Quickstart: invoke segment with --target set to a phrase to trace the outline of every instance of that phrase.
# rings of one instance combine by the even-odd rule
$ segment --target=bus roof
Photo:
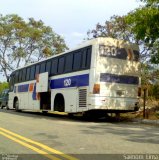
[[[41,60],[37,62],[26,65],[27,66],[20,67],[13,71],[11,74],[15,73],[13,72],[19,70],[23,68],[26,68],[33,65],[33,64],[37,64],[42,62],[53,58],[56,57],[60,56],[69,52],[71,52],[79,49],[83,47],[85,47],[96,44],[96,43],[100,43],[99,44],[103,42],[104,41],[106,41],[110,43],[111,42],[113,44],[117,44],[115,45],[119,44],[119,46],[125,46],[123,47],[129,46],[130,48],[130,46],[135,49],[137,50],[139,49],[137,45],[133,43],[128,42],[123,40],[116,39],[109,37],[97,37],[99,38],[95,38],[85,41],[84,41],[80,44],[78,46],[66,51],[56,55],[51,56],[43,60]]]

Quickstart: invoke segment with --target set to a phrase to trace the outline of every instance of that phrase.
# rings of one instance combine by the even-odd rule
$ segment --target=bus
[[[93,112],[94,113],[100,112],[103,113],[120,113],[133,111],[139,108],[139,97],[138,93],[140,86],[140,76],[139,49],[137,45],[121,40],[105,37],[101,37],[93,39],[84,42],[77,47],[73,49],[57,55],[55,55],[45,60],[37,62],[15,70],[10,74],[10,88],[8,105],[10,109],[21,110],[28,110],[48,112],[48,111],[53,112],[55,111],[60,112],[65,112],[69,114]]]

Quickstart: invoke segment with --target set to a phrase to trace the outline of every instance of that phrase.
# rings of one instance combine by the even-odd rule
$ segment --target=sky
[[[49,26],[53,28],[54,32],[60,35],[64,38],[66,43],[69,48],[73,48],[77,45],[81,43],[83,39],[87,37],[87,32],[89,29],[93,29],[98,22],[104,24],[107,19],[108,21],[110,17],[114,15],[118,15],[122,16],[133,10],[141,5],[138,0],[0,0],[0,14],[4,15],[11,14],[17,14],[26,20],[32,16],[35,20],[42,20],[45,24],[45,25]],[[0,80],[1,82],[1,75]]]

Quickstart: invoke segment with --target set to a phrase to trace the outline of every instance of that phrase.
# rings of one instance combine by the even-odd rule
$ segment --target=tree
[[[88,33],[89,39],[91,37],[107,36],[109,37],[121,39],[136,43],[140,46],[142,58],[142,61],[148,61],[149,63],[149,59],[152,63],[158,64],[159,62],[159,10],[159,0],[139,0],[143,2],[144,2],[142,7],[140,7],[131,12],[124,16],[112,16],[109,21],[105,21],[105,25],[97,24],[95,29],[91,30],[90,29]]]
[[[150,59],[149,57],[148,50],[149,50],[148,46],[145,45],[145,41],[144,41],[141,39],[137,39],[133,31],[133,25],[132,25],[127,22],[128,20],[127,15],[123,16],[119,16],[115,15],[111,17],[109,21],[106,21],[104,25],[99,24],[99,23],[97,24],[95,29],[90,30],[87,32],[88,38],[88,39],[92,38],[101,37],[110,37],[118,39],[120,39],[131,42],[131,43],[135,43],[139,45],[140,47],[141,58],[142,62],[145,62],[149,60]]]
[[[159,15],[159,0],[140,0],[145,3],[144,4],[143,6],[129,13],[126,17],[126,23],[130,26],[135,38],[143,42],[144,45],[142,47],[146,48],[145,53],[145,59],[147,63],[142,64],[142,80],[143,84],[151,84],[149,89],[154,97],[156,98],[155,94],[153,93],[157,93],[155,89],[159,84],[159,71],[158,67],[159,61]]]
[[[4,73],[5,77],[7,77],[9,72],[10,72],[16,68],[30,63],[35,62],[55,54],[58,54],[68,49],[63,38],[59,35],[54,32],[51,27],[47,26],[45,26],[43,22],[41,20],[37,21],[33,18],[29,18],[27,22],[17,15],[5,15],[7,16],[0,15],[0,71]]]
[[[125,20],[125,16],[119,16],[115,15],[111,17],[109,21],[106,21],[104,25],[102,25],[98,23],[97,24],[95,29],[91,30],[90,29],[87,33],[88,37],[88,39],[92,38],[101,37],[110,37],[114,38],[121,39],[131,42],[134,42],[135,41],[133,33],[132,34],[131,30]]]
[[[8,89],[9,86],[7,82],[0,82],[0,94],[4,89]]]
[[[140,0],[144,2],[145,2],[144,6],[137,9],[129,13],[126,17],[126,22],[132,27],[131,29],[136,39],[144,41],[145,44],[144,45],[149,49],[147,50],[150,57],[151,62],[157,64],[159,63],[159,1],[157,0]]]
[[[109,21],[106,21],[104,25],[98,24],[100,23],[97,24],[95,29],[91,30],[88,31],[88,39],[98,37],[110,37],[114,38],[121,39],[131,42],[136,43],[140,46],[141,60],[142,64],[141,67],[143,67],[141,71],[142,71],[142,76],[145,80],[145,77],[149,77],[149,75],[143,75],[146,73],[152,73],[152,70],[148,71],[148,70],[153,68],[153,72],[154,72],[158,73],[153,65],[159,63],[159,10],[159,1],[157,0],[142,0],[140,1],[144,2],[143,6],[138,8],[124,16],[112,16]],[[145,66],[149,66],[150,67],[145,67]]]

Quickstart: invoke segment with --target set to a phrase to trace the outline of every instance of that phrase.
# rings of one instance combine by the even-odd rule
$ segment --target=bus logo
[[[71,79],[65,79],[64,82],[64,86],[67,87],[71,85]]]

